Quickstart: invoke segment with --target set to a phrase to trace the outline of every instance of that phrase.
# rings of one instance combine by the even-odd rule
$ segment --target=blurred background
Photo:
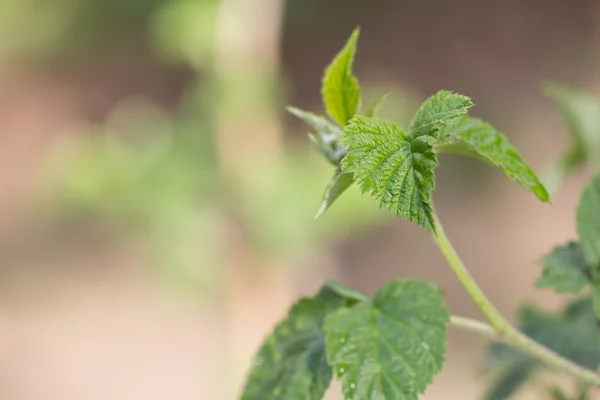
[[[0,397],[5,400],[186,399],[235,400],[258,344],[296,298],[315,292],[324,278],[335,279],[371,294],[388,279],[412,277],[430,280],[442,286],[449,306],[457,314],[480,317],[422,229],[376,210],[371,200],[350,189],[317,223],[312,221],[333,170],[309,144],[306,127],[283,112],[287,103],[322,114],[319,92],[321,73],[357,24],[363,28],[355,67],[369,103],[385,88],[393,91],[381,115],[404,125],[423,99],[443,88],[473,97],[473,114],[489,120],[513,142],[536,171],[542,172],[562,150],[567,134],[551,101],[538,90],[543,80],[553,80],[592,92],[600,92],[600,2],[589,0],[500,1],[454,0],[0,0]],[[574,237],[574,209],[587,176],[583,173],[569,180],[548,207],[492,169],[461,157],[442,156],[435,195],[437,208],[455,246],[493,301],[512,319],[517,305],[527,302],[555,310],[561,300],[531,287],[540,270],[534,262],[554,245]],[[485,342],[476,336],[451,331],[447,365],[424,399],[478,399],[486,388],[480,369]],[[524,390],[522,399],[537,398]],[[333,389],[328,399],[341,399]]]

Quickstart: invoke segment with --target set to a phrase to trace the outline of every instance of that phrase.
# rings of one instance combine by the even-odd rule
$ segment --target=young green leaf
[[[577,228],[580,239],[580,245],[585,259],[590,268],[592,277],[595,281],[600,275],[600,181],[600,174],[595,177],[584,191],[581,197],[577,212]]]
[[[580,246],[576,243],[571,242],[568,245],[555,248],[552,252],[540,261],[544,268],[543,274],[536,282],[537,288],[552,288],[559,293],[577,293],[591,283],[591,279],[590,270],[583,256]]]
[[[409,129],[410,136],[416,138],[423,136],[438,138],[440,129],[451,122],[467,113],[468,109],[473,106],[471,99],[465,96],[445,91],[440,91],[426,100],[421,106],[414,116]]]
[[[450,317],[438,289],[424,282],[409,280],[389,283],[380,289],[372,301],[360,303],[350,308],[343,308],[329,315],[325,320],[324,329],[326,333],[327,360],[334,368],[342,384],[345,398],[355,400],[416,400],[418,395],[423,392],[443,366],[447,336],[446,327]]]
[[[359,35],[358,27],[353,33],[342,50],[335,58],[331,64],[326,68],[322,84],[322,96],[325,107],[329,115],[343,127],[360,109],[361,97],[361,89],[357,80],[352,71],[357,42]]]
[[[491,164],[506,174],[509,178],[535,194],[543,202],[550,202],[548,192],[533,171],[523,160],[516,149],[511,145],[506,137],[497,131],[489,124],[475,118],[464,117],[443,128],[439,141],[433,146],[436,152],[458,153],[476,158]]]
[[[336,140],[341,136],[341,129],[336,125],[324,117],[315,114],[311,112],[302,110],[294,107],[287,107],[288,112],[289,112],[313,128],[319,135],[325,139]]]
[[[388,96],[390,92],[383,92],[377,99],[365,114],[368,117],[376,117],[378,114],[380,108],[385,100]]]
[[[331,381],[332,371],[326,360],[324,337],[322,330],[323,320],[327,314],[348,304],[346,297],[326,286],[315,297],[302,299],[291,308],[286,319],[276,326],[274,330],[266,340],[255,358],[242,395],[242,400],[321,400]]]
[[[317,135],[308,134],[317,148],[331,164],[338,166],[346,151],[339,145],[339,138],[342,132],[341,128],[324,117],[293,107],[288,107],[287,110],[313,128]]]
[[[346,173],[342,172],[341,168],[338,168],[335,173],[333,178],[327,187],[321,205],[314,219],[318,219],[331,205],[345,190],[351,186],[354,180],[352,173]]]
[[[341,138],[341,142],[347,150],[347,155],[342,161],[343,172],[354,174],[354,178],[363,193],[367,192],[372,194],[380,207],[388,209],[396,215],[415,222],[430,231],[435,233],[435,226],[431,204],[431,193],[434,187],[434,170],[438,163],[431,145],[432,139],[428,136],[413,138],[407,135],[397,125],[357,115],[347,125]]]

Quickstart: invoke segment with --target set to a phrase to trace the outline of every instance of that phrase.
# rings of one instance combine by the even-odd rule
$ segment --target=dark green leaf
[[[598,320],[600,320],[600,283],[596,283],[594,287],[593,288],[593,306],[595,315]]]
[[[322,96],[325,107],[329,115],[343,127],[359,110],[361,101],[361,89],[357,80],[352,71],[357,42],[359,35],[359,29],[356,29],[351,36],[345,46],[326,69],[322,84]]]
[[[580,246],[576,243],[572,242],[565,246],[555,248],[551,253],[543,258],[541,262],[544,268],[542,276],[537,280],[536,285],[539,288],[551,288],[560,293],[564,293],[568,292],[575,293],[580,291],[586,286],[591,283],[591,277],[589,268],[582,254]]]
[[[528,362],[526,363],[514,365],[510,368],[506,369],[493,385],[484,397],[487,400],[502,400],[510,398],[513,395],[526,383],[534,369],[534,365]]]
[[[321,206],[316,215],[315,219],[318,219],[345,190],[351,186],[354,180],[352,173],[346,173],[342,172],[341,168],[338,168],[333,178],[327,187],[323,198]]]
[[[416,400],[418,395],[423,392],[443,366],[447,336],[446,327],[450,317],[438,289],[426,283],[411,280],[399,282],[392,282],[384,286],[371,301],[360,303],[351,308],[343,308],[329,315],[326,319],[324,327],[326,334],[327,357],[342,383],[345,398],[355,400]]]
[[[530,307],[523,307],[520,311],[520,328],[523,333],[545,346],[576,363],[591,370],[596,370],[600,364],[600,333],[593,310],[591,297],[589,297],[570,303],[561,314],[547,314]],[[501,377],[515,369],[529,368],[529,373],[545,367],[535,359],[503,344],[496,343],[491,346],[486,357],[485,370],[490,371],[501,371]]]
[[[394,124],[362,116],[356,116],[350,121],[341,138],[341,142],[347,150],[347,156],[341,161],[344,172],[354,174],[354,178],[363,193],[368,192],[376,198],[378,205],[391,211],[396,215],[415,222],[430,231],[435,233],[435,226],[431,204],[431,193],[434,187],[434,169],[439,164],[430,144],[436,139],[429,136],[410,137]]]
[[[548,193],[531,168],[525,163],[516,149],[511,145],[506,137],[497,131],[489,124],[476,118],[464,117],[448,125],[443,130],[438,141],[435,145],[436,152],[446,152],[462,154],[482,160],[494,166],[506,174],[509,178],[535,194],[542,202],[550,202]]]
[[[332,371],[326,360],[324,337],[322,330],[323,320],[327,314],[347,304],[347,298],[325,286],[315,297],[302,299],[291,308],[286,319],[279,324],[265,341],[255,358],[242,395],[242,400],[321,400],[331,381]]]
[[[466,114],[469,108],[473,106],[471,99],[465,96],[445,91],[440,91],[425,101],[415,115],[411,123],[409,131],[410,135],[415,138],[422,136],[426,136],[438,138],[440,129],[458,118]]]
[[[383,92],[377,99],[371,107],[366,113],[365,115],[368,117],[377,117],[380,108],[385,100],[388,96],[390,92]]]
[[[600,174],[595,177],[584,191],[581,197],[577,212],[577,228],[580,240],[580,245],[585,259],[590,269],[593,280],[597,279],[600,274]]]

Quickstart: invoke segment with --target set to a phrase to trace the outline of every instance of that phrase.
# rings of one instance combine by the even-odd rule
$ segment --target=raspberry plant
[[[327,117],[294,108],[288,110],[310,125],[314,132],[310,137],[318,149],[335,168],[334,176],[325,193],[317,218],[351,185],[356,184],[363,193],[370,194],[380,207],[421,226],[430,234],[456,276],[485,318],[485,322],[452,315],[444,303],[440,290],[431,284],[415,280],[392,281],[385,284],[372,298],[333,282],[325,282],[317,295],[298,301],[267,338],[255,358],[241,397],[245,400],[322,400],[334,375],[341,381],[344,398],[350,400],[413,400],[423,393],[444,365],[448,326],[464,329],[491,339],[492,344],[486,357],[485,369],[494,373],[495,381],[486,395],[487,399],[507,399],[535,374],[548,369],[568,375],[577,383],[578,392],[574,398],[551,385],[542,388],[553,399],[586,399],[591,388],[600,386],[600,332],[597,327],[600,314],[600,175],[583,192],[577,214],[578,240],[556,248],[541,260],[543,271],[536,286],[581,295],[556,314],[546,313],[530,307],[520,309],[520,328],[512,326],[486,297],[453,248],[438,218],[432,199],[438,154],[448,152],[470,156],[492,165],[545,203],[551,203],[548,191],[509,141],[489,124],[467,114],[473,103],[469,97],[442,90],[422,103],[407,130],[377,118],[377,111],[385,96],[361,113],[361,88],[352,70],[359,33],[357,29],[324,73],[322,95]],[[551,171],[555,187],[571,172],[591,157],[589,116],[576,113],[582,107],[576,94],[554,87],[549,91],[557,100],[574,137],[572,148]]]

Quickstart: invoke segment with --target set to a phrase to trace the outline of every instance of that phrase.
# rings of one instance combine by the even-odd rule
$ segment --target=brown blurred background
[[[253,354],[263,337],[297,297],[314,292],[324,278],[334,278],[371,294],[388,279],[414,277],[434,281],[444,289],[449,307],[457,314],[480,317],[423,231],[376,210],[370,200],[350,191],[320,221],[312,223],[331,170],[306,141],[306,127],[283,113],[286,103],[321,113],[319,90],[321,72],[357,24],[363,29],[355,68],[369,100],[382,89],[394,90],[382,113],[388,118],[404,124],[423,99],[440,89],[458,91],[474,98],[473,114],[488,119],[511,139],[538,173],[561,152],[566,134],[552,103],[539,90],[542,80],[553,80],[593,92],[600,90],[600,2],[592,0],[497,1],[361,0],[0,0],[0,398],[5,400],[186,399],[227,400],[236,398]],[[586,175],[573,177],[554,198],[552,206],[543,205],[494,170],[466,159],[443,155],[435,194],[436,204],[454,245],[492,299],[511,319],[515,308],[526,301],[552,309],[561,303],[555,296],[531,289],[539,270],[534,261],[552,246],[574,236],[573,211]],[[479,372],[484,340],[452,330],[447,365],[424,399],[478,399],[486,385]],[[522,399],[536,397],[524,390]]]

